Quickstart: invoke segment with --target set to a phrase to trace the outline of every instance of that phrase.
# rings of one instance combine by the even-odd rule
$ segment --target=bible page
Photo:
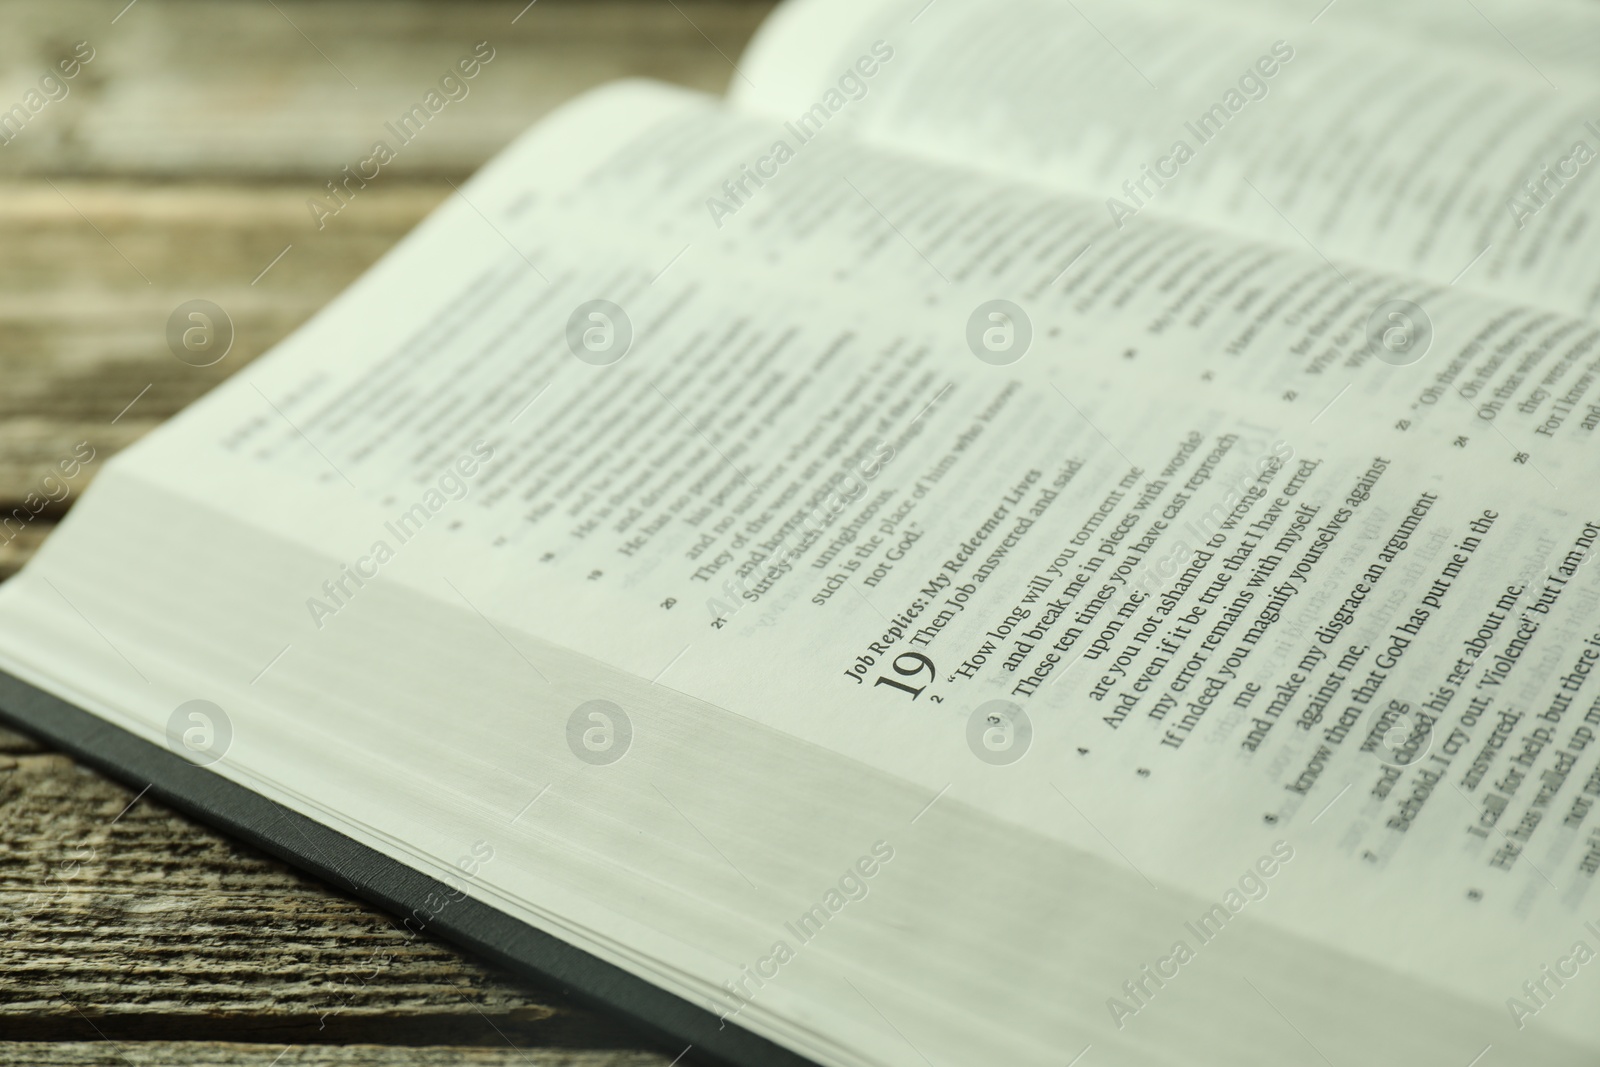
[[[1600,258],[1589,253],[1600,193],[1589,172],[1600,150],[1600,82],[1587,56],[1600,41],[1600,10],[1581,4],[1457,5],[1312,5],[1120,3],[1002,0],[998,3],[798,1],[781,7],[742,59],[730,93],[737,106],[791,121],[793,141],[821,128],[1008,177],[1033,180],[1090,197],[1099,204],[1102,235],[1137,226],[1149,215],[1181,217],[1333,259],[1476,289],[1588,318],[1600,299]],[[853,75],[849,64],[874,40],[895,55],[869,83]],[[1502,23],[1519,30],[1516,43],[1494,31]]]

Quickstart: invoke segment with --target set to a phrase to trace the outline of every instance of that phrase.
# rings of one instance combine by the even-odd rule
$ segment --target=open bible
[[[8,720],[395,911],[405,922],[624,1010],[690,1056],[747,1064],[1593,1064],[1600,1055],[1600,613],[1596,429],[1600,426],[1600,195],[1590,173],[1600,142],[1600,10],[1581,4],[1174,4],[787,0],[737,64],[726,101],[639,80],[599,89],[553,113],[486,166],[365,276],[265,357],[109,463],[35,559],[0,589],[0,709]],[[201,353],[212,338],[199,311],[177,341]]]

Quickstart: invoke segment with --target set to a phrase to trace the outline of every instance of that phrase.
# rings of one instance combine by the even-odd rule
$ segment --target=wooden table
[[[0,534],[0,580],[21,567],[109,457],[272,346],[356,277],[478,166],[545,112],[590,85],[641,74],[719,93],[768,4],[698,0],[441,4],[287,0],[223,3],[153,0],[40,3],[0,0],[0,112],[85,39],[94,58],[0,150],[0,516],[44,494],[45,476],[82,441],[96,452],[67,495]],[[409,941],[389,918],[23,738],[0,730],[0,1061],[51,1064],[534,1064],[544,1067],[667,1065],[680,1050],[653,1048],[622,1021],[579,1009],[558,992],[514,979],[424,936]],[[365,157],[381,131],[481,40],[496,50],[490,66],[344,211],[318,231],[305,203],[344,167]],[[194,297],[222,305],[237,327],[234,348],[220,364],[199,370],[174,359],[164,337],[169,314]]]

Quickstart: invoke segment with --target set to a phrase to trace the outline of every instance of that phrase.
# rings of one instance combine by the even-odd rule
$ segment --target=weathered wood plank
[[[498,1049],[451,1047],[402,1047],[365,1045],[314,1045],[292,1046],[212,1042],[128,1042],[90,1041],[80,1042],[5,1044],[0,1049],[12,1062],[35,1064],[41,1067],[166,1067],[301,1067],[305,1065],[332,1065],[336,1067],[537,1067],[666,1067],[670,1058],[662,1054],[635,1052]]]
[[[369,154],[374,140],[387,137],[400,154],[383,172],[386,179],[469,172],[547,111],[585,89],[622,76],[647,76],[719,93],[734,75],[734,63],[771,4],[709,0],[540,1],[522,13],[526,0],[442,4],[244,0],[220,6],[201,0],[138,3],[112,22],[121,4],[73,0],[45,5],[11,0],[0,5],[0,109],[9,108],[80,40],[88,40],[95,56],[70,83],[64,99],[44,105],[0,152],[0,173],[19,174],[266,178],[303,177],[315,187]],[[468,84],[465,97],[445,104],[412,142],[401,147],[384,130],[484,40],[494,56]]]
[[[428,936],[414,936],[387,918],[242,845],[236,844],[54,753],[0,756],[0,989],[0,1039],[93,1041],[97,1032],[115,1041],[183,1037],[190,1040],[304,1043],[436,1044],[584,1048],[642,1047],[645,1042],[621,1025],[578,1008],[554,991],[540,990],[469,960]]]
[[[0,577],[14,569],[8,557],[28,548],[12,543],[21,525],[35,525],[15,510],[33,494],[32,508],[62,494],[60,465],[78,455],[94,455],[65,486],[69,494],[40,517],[55,518],[86,487],[105,460],[271,347],[347,286],[452,191],[446,183],[397,184],[367,193],[322,234],[309,225],[302,190],[288,187],[153,186],[122,183],[26,182],[0,186],[0,223],[8,255],[0,259],[0,500]],[[232,350],[214,366],[196,368],[176,358],[166,339],[167,319],[180,304],[195,298],[209,299],[225,310],[236,332]]]

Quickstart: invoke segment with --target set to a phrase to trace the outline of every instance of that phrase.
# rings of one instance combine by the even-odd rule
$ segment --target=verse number
[[[914,687],[898,680],[880,675],[874,686],[887,685],[911,694],[913,700],[920,696],[929,682],[933,681],[936,675],[934,664],[930,658],[920,653],[906,652],[896,656],[891,665],[893,672],[903,678],[917,679],[925,670],[928,675],[927,681],[921,687]],[[902,666],[908,662],[910,666]]]

